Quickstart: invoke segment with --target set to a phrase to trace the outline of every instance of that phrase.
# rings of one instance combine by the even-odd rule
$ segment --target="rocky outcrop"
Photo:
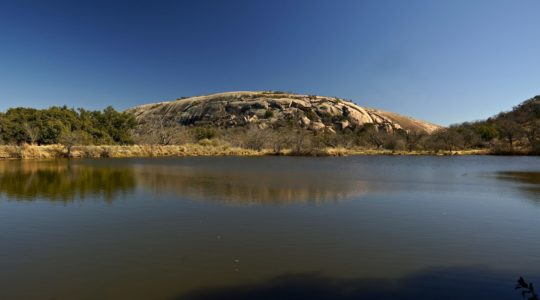
[[[161,126],[180,125],[211,126],[224,127],[257,126],[261,128],[275,128],[284,126],[295,125],[314,131],[325,131],[334,132],[340,130],[351,130],[365,124],[372,124],[382,130],[391,131],[399,129],[425,132],[430,133],[439,128],[440,126],[396,114],[374,109],[359,106],[350,101],[339,98],[274,92],[230,92],[210,95],[178,99],[174,101],[143,105],[129,109],[128,112],[134,114],[140,126],[155,126],[158,122]]]

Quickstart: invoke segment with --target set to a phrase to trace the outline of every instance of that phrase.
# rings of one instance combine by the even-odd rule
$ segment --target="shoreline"
[[[89,146],[73,146],[68,156],[68,149],[62,145],[28,145],[16,146],[0,145],[0,160],[26,160],[72,158],[125,158],[148,157],[183,157],[244,156],[248,157],[263,156],[316,156],[320,157],[339,156],[383,155],[390,156],[457,156],[480,155],[495,155],[487,149],[444,151],[397,151],[378,149],[367,149],[331,148],[321,149],[314,151],[297,153],[289,149],[278,152],[267,149],[257,150],[235,147],[227,145],[216,145],[184,144],[182,145],[135,145],[123,146],[111,145]]]

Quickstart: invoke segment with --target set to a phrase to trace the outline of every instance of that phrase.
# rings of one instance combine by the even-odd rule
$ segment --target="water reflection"
[[[498,172],[496,176],[498,179],[503,180],[516,182],[520,184],[519,188],[528,198],[540,204],[540,172],[514,171],[505,171],[503,172]]]
[[[25,200],[43,199],[51,201],[61,201],[65,202],[92,197],[102,197],[106,202],[111,202],[120,196],[125,195],[136,187],[136,182],[133,170],[126,168],[92,167],[87,165],[72,164],[68,161],[54,161],[52,162],[6,162],[0,165],[0,195],[5,195],[8,199]]]
[[[535,159],[518,160],[496,157],[412,157],[279,158],[110,159],[39,162],[0,162],[0,283],[0,299],[303,299],[512,299],[521,296],[513,290],[515,279],[521,275],[534,282],[539,276],[540,222],[538,206],[531,208],[520,186],[538,186],[529,175],[500,173],[500,177],[529,178],[525,180],[501,180],[494,177],[498,171],[509,170],[539,171]],[[77,200],[82,198],[89,200],[67,205],[51,205],[35,202],[23,204],[5,199]],[[321,201],[339,201],[339,205],[287,205],[297,201],[311,203]],[[228,205],[201,204],[183,200],[222,201]],[[102,205],[102,199],[114,200],[127,193],[126,198],[111,205]],[[365,201],[342,201],[360,195]]]
[[[360,181],[348,179],[337,179],[333,172],[326,172],[324,177],[308,170],[296,172],[284,170],[267,170],[263,171],[257,167],[246,169],[232,169],[220,167],[178,167],[146,166],[137,170],[137,177],[141,185],[151,189],[156,192],[166,192],[201,201],[217,201],[229,204],[273,204],[312,203],[333,202],[364,194],[367,190],[367,183]]]
[[[234,168],[234,163],[214,164],[183,163],[180,159],[171,164],[165,164],[161,161],[154,162],[145,160],[139,165],[137,160],[115,161],[74,161],[60,160],[44,162],[4,162],[0,164],[0,193],[9,199],[24,200],[43,199],[53,201],[70,201],[84,199],[89,197],[100,198],[110,202],[133,191],[136,187],[149,190],[158,196],[171,196],[185,198],[192,200],[221,202],[229,204],[281,204],[334,202],[366,193],[368,186],[366,182],[355,180],[340,173],[338,169],[326,169],[324,175],[307,168],[291,170],[259,165],[265,161],[254,161],[250,167]]]

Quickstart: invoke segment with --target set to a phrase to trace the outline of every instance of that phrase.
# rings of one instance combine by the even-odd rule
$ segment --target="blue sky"
[[[428,0],[318,1],[314,0],[174,1],[0,1],[0,110],[15,106],[46,107],[54,105],[100,109],[108,105],[123,109],[139,104],[175,99],[179,97],[237,90],[280,90],[349,98],[361,105],[397,112],[444,125],[487,117],[540,93],[540,0]]]

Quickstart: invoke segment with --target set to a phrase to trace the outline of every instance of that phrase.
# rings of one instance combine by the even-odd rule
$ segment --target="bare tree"
[[[310,144],[310,132],[306,130],[301,128],[297,128],[296,130],[291,131],[291,133],[288,137],[288,141],[291,148],[291,151],[295,154],[301,154],[307,152],[309,148]]]
[[[192,141],[192,135],[186,127],[176,123],[167,123],[162,119],[149,123],[154,125],[150,127],[143,126],[144,131],[140,132],[136,132],[136,138],[139,143],[147,144],[168,145],[175,145],[187,143]]]
[[[496,125],[502,139],[506,141],[510,150],[513,150],[515,141],[518,140],[522,132],[522,128],[515,122],[506,118],[502,118],[496,121]]]
[[[23,125],[24,130],[25,132],[28,136],[32,145],[36,144],[39,134],[39,130],[37,127],[33,126],[32,127],[29,123],[25,122]]]
[[[525,131],[525,135],[527,139],[527,141],[530,147],[532,147],[540,141],[540,118],[536,120],[532,121],[526,129]]]
[[[455,130],[449,128],[447,129],[442,129],[438,130],[432,134],[429,138],[428,143],[431,148],[437,150],[443,150],[452,151],[463,147],[463,137]]]
[[[72,148],[77,145],[81,144],[83,141],[82,131],[64,131],[60,136],[59,140],[62,145],[66,148],[67,152],[67,157],[72,157]]]
[[[252,149],[259,151],[263,149],[266,145],[271,137],[269,130],[264,129],[260,129],[256,127],[252,126],[252,127],[248,128],[244,135],[242,139],[242,143],[244,147]]]
[[[412,130],[408,130],[410,131],[404,131],[405,143],[407,150],[410,152],[419,148],[420,145],[422,140],[427,136],[424,132]]]
[[[365,124],[363,130],[361,130],[360,135],[372,146],[373,146],[378,149],[382,148],[385,142],[384,138],[387,133],[381,130],[380,130],[372,124]]]

